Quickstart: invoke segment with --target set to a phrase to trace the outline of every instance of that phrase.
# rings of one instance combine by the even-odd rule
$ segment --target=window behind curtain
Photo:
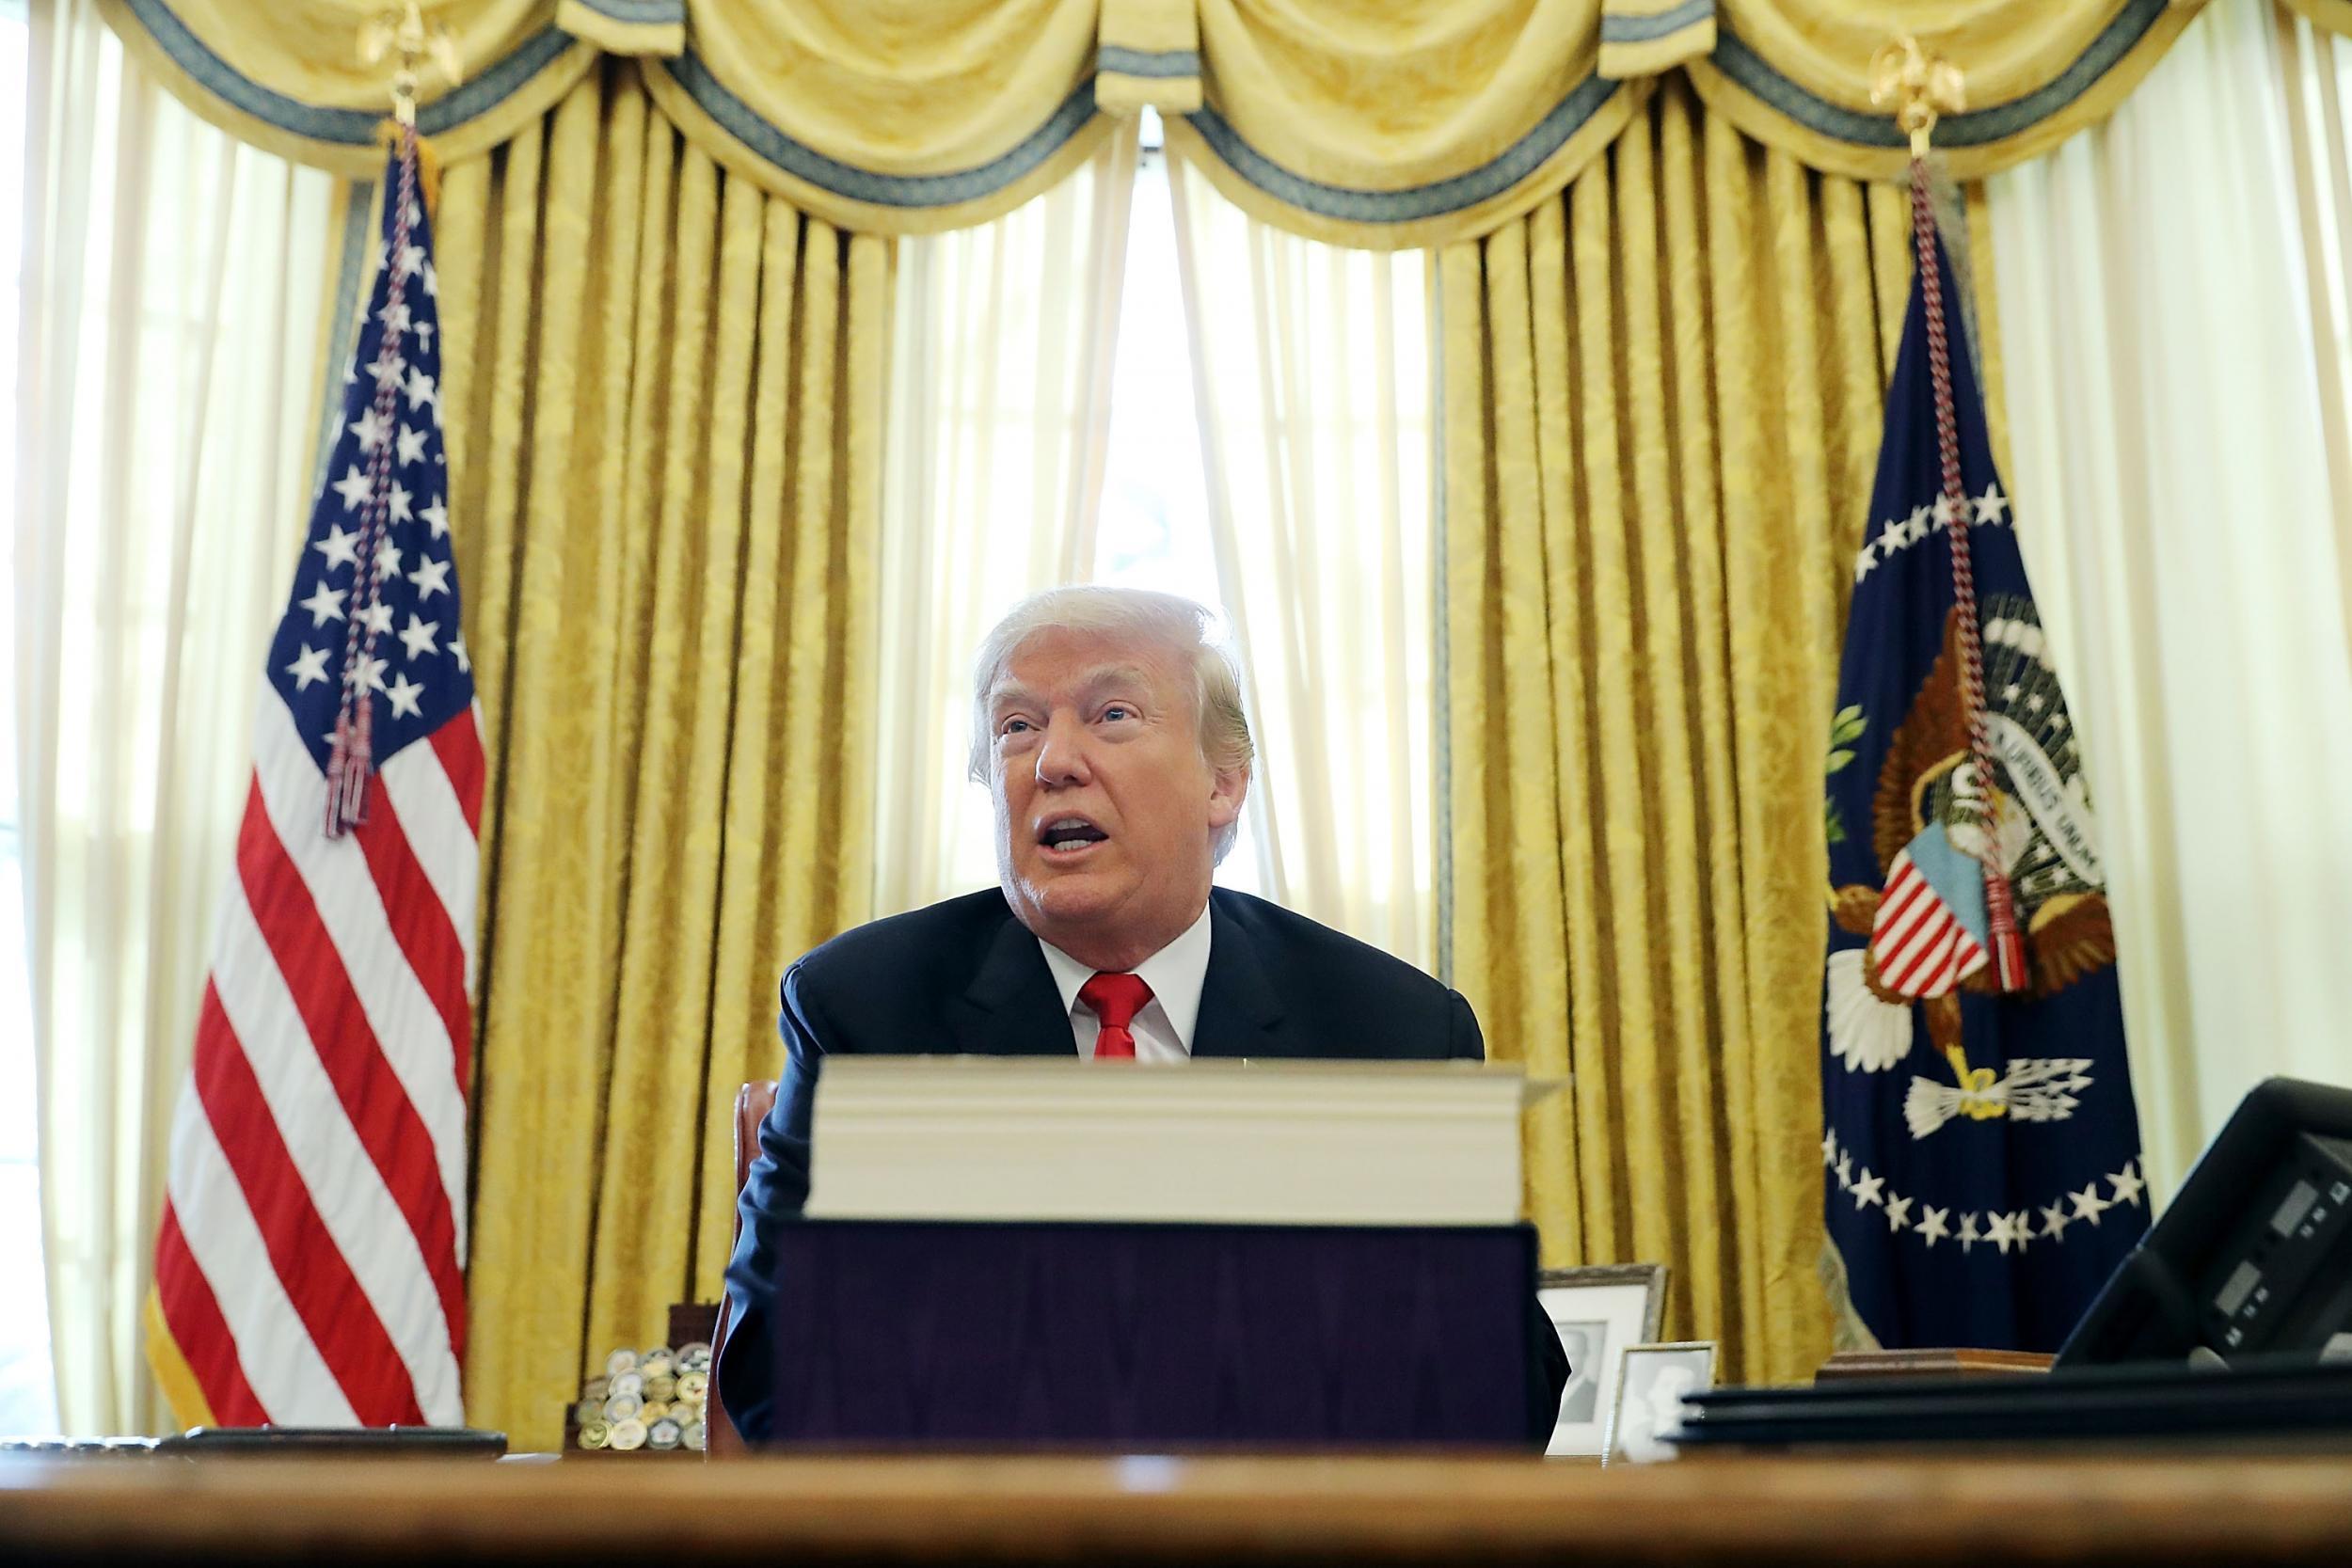
[[[1030,587],[1070,578],[1176,592],[1209,607],[1245,660],[1261,758],[1236,847],[1216,874],[1218,884],[1264,895],[1422,966],[1434,968],[1435,648],[1426,277],[1417,252],[1389,258],[1310,244],[1259,225],[1164,159],[1156,117],[1146,111],[1131,182],[1105,177],[1106,161],[993,225],[902,245],[884,496],[882,691],[887,694],[877,792],[879,912],[893,912],[995,880],[989,794],[962,778],[971,645],[1015,596],[1005,586],[1025,570]],[[1072,453],[1101,444],[1101,504],[1091,513],[1061,504]],[[898,562],[949,561],[920,579]]]
[[[1136,176],[1130,243],[1111,394],[1109,442],[1094,579],[1113,585],[1154,589],[1189,597],[1216,612],[1218,639],[1232,642],[1233,627],[1224,604],[1212,546],[1190,352],[1182,301],[1168,176],[1155,113],[1146,110],[1145,149]],[[1216,884],[1252,893],[1263,892],[1257,824],[1259,803],[1253,795],[1232,850],[1216,873]]]
[[[17,330],[22,268],[24,147],[28,36],[25,8],[15,0],[0,0],[0,263],[6,266],[7,286],[0,295],[0,535],[11,568],[0,589],[0,1279],[12,1283],[0,1292],[0,1434],[54,1431],[56,1425],[41,1258],[34,1083],[18,810],[15,721],[13,553],[16,522]]]

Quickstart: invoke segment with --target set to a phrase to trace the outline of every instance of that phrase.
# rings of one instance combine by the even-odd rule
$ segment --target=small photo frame
[[[1546,1452],[1548,1456],[1600,1456],[1604,1451],[1608,1421],[1614,1408],[1617,1370],[1626,1346],[1656,1339],[1662,1316],[1668,1272],[1665,1263],[1603,1265],[1540,1271],[1537,1280],[1539,1304],[1552,1323],[1570,1365],[1570,1374]]]
[[[1712,1388],[1717,1348],[1712,1340],[1629,1345],[1624,1353],[1603,1463],[1645,1463],[1675,1458],[1677,1451],[1670,1438],[1682,1428],[1688,1396]]]

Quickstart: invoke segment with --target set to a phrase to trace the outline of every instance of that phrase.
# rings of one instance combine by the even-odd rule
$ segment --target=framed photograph
[[[1603,1463],[1625,1461],[1643,1463],[1675,1457],[1676,1449],[1668,1438],[1681,1427],[1687,1396],[1712,1388],[1717,1346],[1711,1341],[1632,1345],[1625,1348]]]
[[[1549,1270],[1538,1274],[1538,1298],[1566,1354],[1571,1370],[1547,1455],[1602,1455],[1608,1419],[1613,1409],[1618,1366],[1626,1346],[1656,1339],[1662,1316],[1668,1272],[1664,1263],[1633,1263]]]

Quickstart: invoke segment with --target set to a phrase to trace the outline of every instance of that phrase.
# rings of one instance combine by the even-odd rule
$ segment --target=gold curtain
[[[668,1303],[717,1297],[733,1203],[729,1106],[741,1082],[776,1071],[773,985],[790,957],[865,916],[868,883],[877,492],[891,263],[888,241],[840,233],[723,170],[654,108],[632,64],[610,62],[498,152],[445,170],[437,230],[456,547],[492,772],[483,830],[485,924],[480,966],[467,1414],[529,1448],[552,1448],[586,1356],[664,1338]]]
[[[1636,116],[1654,84],[1684,66],[1704,100],[1751,135],[1826,172],[1899,179],[1908,150],[1891,117],[1870,102],[1870,61],[1883,43],[1905,34],[1966,70],[1970,108],[1946,118],[1939,138],[1956,172],[1971,179],[2027,159],[2113,111],[2205,1],[2199,0],[1452,0],[1442,6],[1377,0],[436,0],[431,13],[458,41],[466,80],[423,84],[421,129],[453,160],[478,153],[537,119],[605,51],[640,55],[660,111],[728,168],[828,222],[872,234],[929,233],[986,223],[1059,181],[1092,154],[1113,116],[1156,105],[1175,146],[1231,200],[1263,220],[1311,239],[1374,249],[1434,246],[1482,234],[1553,198]],[[274,150],[359,177],[374,172],[387,69],[360,61],[353,44],[383,1],[96,0],[113,26],[194,110]],[[2352,8],[2352,0],[2289,0],[2319,19]]]
[[[1903,190],[1810,173],[1788,153],[1759,148],[1675,81],[1559,200],[1439,258],[1443,350],[1452,975],[1478,1008],[1494,1053],[1574,1081],[1529,1119],[1529,1202],[1549,1262],[1665,1259],[1673,1269],[1667,1331],[1723,1340],[1731,1379],[1804,1379],[1829,1350],[1831,1321],[1815,1275],[1821,1249],[1818,1015],[1823,936],[1821,765],[1852,553],[1863,524],[1911,269]]]

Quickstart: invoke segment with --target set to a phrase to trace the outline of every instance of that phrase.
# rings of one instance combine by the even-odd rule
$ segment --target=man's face
[[[1000,880],[1017,917],[1039,937],[1100,970],[1128,970],[1180,934],[1198,917],[1210,890],[1215,832],[1236,820],[1247,787],[1247,769],[1215,772],[1202,755],[1192,680],[1166,650],[1097,634],[1055,630],[1036,635],[1018,648],[995,684],[989,706],[993,788],[997,817]]]

